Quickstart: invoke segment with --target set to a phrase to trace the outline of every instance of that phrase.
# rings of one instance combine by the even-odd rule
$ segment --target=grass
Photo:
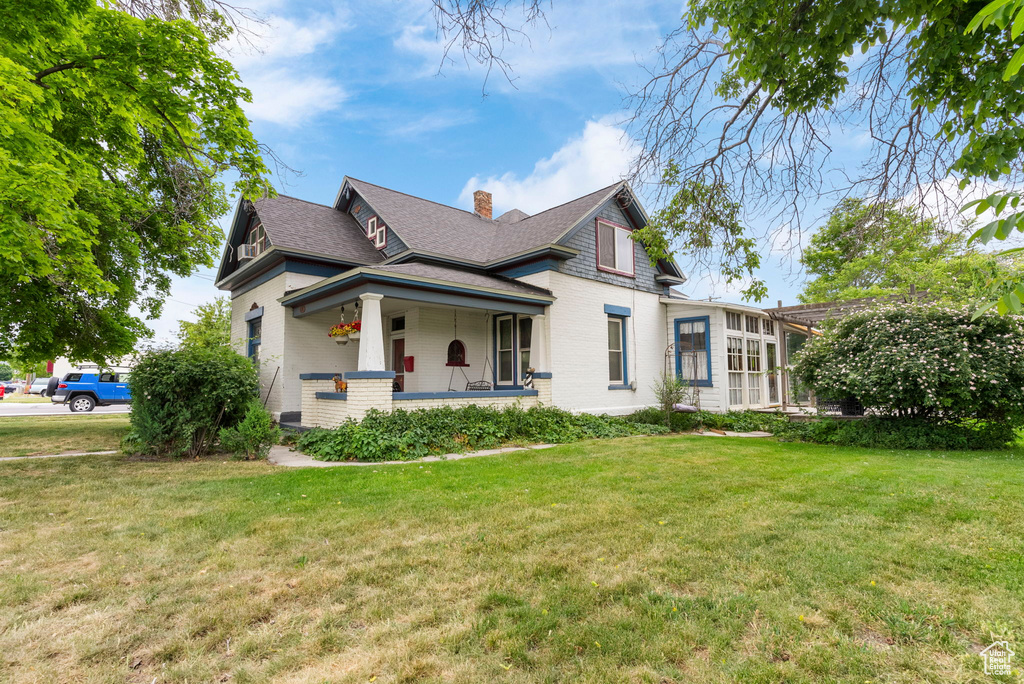
[[[69,451],[103,451],[117,449],[122,434],[129,424],[129,416],[122,414],[96,414],[77,416],[22,416],[0,417],[0,457],[16,457],[40,454],[53,454]]]
[[[147,462],[107,456],[0,463],[0,655],[9,682],[611,682],[990,682],[977,653],[999,634],[1019,653],[1024,629],[1024,482],[1020,453],[904,453],[726,438],[660,437],[577,443],[543,451],[425,464],[285,470],[256,462]]]
[[[48,397],[41,397],[37,395],[17,394],[5,394],[4,398],[1,400],[4,404],[15,403],[38,404],[40,403],[49,404],[53,401]]]

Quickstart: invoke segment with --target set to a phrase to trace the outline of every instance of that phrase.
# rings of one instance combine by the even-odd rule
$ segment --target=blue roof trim
[[[517,390],[468,391],[444,392],[396,392],[391,395],[394,401],[408,400],[464,398],[474,398],[521,397],[538,396],[538,391],[534,389],[521,389]]]
[[[397,374],[393,371],[351,371],[344,374],[345,380],[354,379],[394,379]]]
[[[256,287],[269,281],[285,272],[319,276],[325,278],[334,276],[351,269],[351,266],[329,266],[307,263],[287,259],[243,284],[230,290],[234,296],[248,292]]]
[[[604,304],[604,313],[606,314],[625,317],[631,317],[631,308],[607,304]]]
[[[523,276],[550,270],[557,270],[561,260],[555,259],[544,259],[532,263],[495,270],[494,272],[502,276],[510,278],[517,278]]]
[[[358,272],[346,278],[322,285],[313,290],[301,295],[294,295],[283,298],[281,303],[285,306],[292,307],[318,300],[336,291],[342,291],[351,283],[363,280],[368,282],[389,283],[420,288],[426,290],[464,294],[475,297],[507,301],[519,301],[533,304],[548,305],[553,296],[540,293],[533,295],[523,295],[510,292],[486,291],[470,286],[459,286],[433,282],[428,282],[411,278],[404,278],[399,274],[386,276],[375,273]]]
[[[328,400],[347,401],[347,393],[327,392],[315,392],[315,399]]]
[[[304,373],[299,375],[299,380],[332,380],[336,375],[341,376],[343,372],[339,372],[335,373]]]

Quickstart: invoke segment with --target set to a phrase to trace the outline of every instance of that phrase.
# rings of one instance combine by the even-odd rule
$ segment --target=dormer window
[[[634,276],[634,245],[629,228],[601,219],[597,219],[597,266],[599,270],[629,276]]]
[[[386,227],[382,221],[376,216],[372,216],[367,220],[366,229],[366,236],[374,245],[379,250],[386,247]]]

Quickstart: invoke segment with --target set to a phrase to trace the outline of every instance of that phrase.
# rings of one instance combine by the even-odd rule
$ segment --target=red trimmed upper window
[[[372,216],[367,220],[366,231],[367,238],[371,240],[376,248],[379,250],[386,247],[386,225],[376,216]]]
[[[596,225],[597,239],[597,266],[599,270],[630,276],[635,276],[634,259],[634,248],[635,244],[631,237],[631,229],[602,219],[597,219]]]

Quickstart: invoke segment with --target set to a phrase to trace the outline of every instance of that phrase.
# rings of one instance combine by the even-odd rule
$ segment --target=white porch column
[[[546,315],[540,314],[532,316],[532,328],[530,358],[530,365],[534,368],[535,372],[550,372],[547,345],[547,332]]]
[[[361,325],[358,356],[358,371],[385,371],[385,352],[380,301],[383,299],[383,295],[374,293],[361,294],[362,306]]]

